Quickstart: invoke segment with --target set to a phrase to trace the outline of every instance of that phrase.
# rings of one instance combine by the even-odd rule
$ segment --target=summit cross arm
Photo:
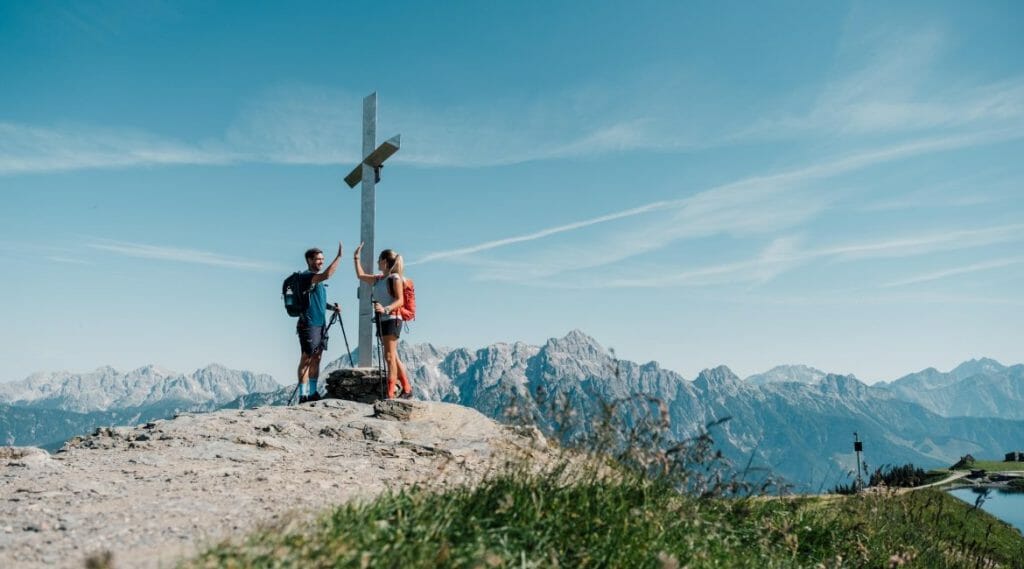
[[[377,96],[375,91],[363,99],[362,153],[363,159],[345,178],[346,183],[351,189],[361,182],[361,240],[364,244],[363,255],[361,259],[362,267],[365,272],[372,274],[376,272],[375,261],[374,231],[375,221],[375,184],[380,181],[380,173],[385,161],[400,149],[400,135],[397,135],[376,146]],[[368,367],[372,366],[373,314],[371,300],[371,285],[361,282],[359,290],[359,312],[358,343],[359,367]]]

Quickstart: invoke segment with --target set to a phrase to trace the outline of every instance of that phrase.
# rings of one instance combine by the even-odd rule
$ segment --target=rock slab
[[[385,398],[385,379],[378,368],[346,368],[331,372],[326,379],[326,389],[327,397],[372,404]]]

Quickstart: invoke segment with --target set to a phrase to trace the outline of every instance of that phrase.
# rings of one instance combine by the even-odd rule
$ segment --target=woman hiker
[[[360,257],[363,244],[361,243],[354,252],[355,271],[358,279],[372,286],[373,307],[378,316],[378,330],[383,346],[387,368],[387,397],[391,399],[395,398],[398,379],[401,383],[402,392],[398,397],[404,399],[412,398],[412,390],[405,365],[399,360],[397,346],[403,323],[403,309],[406,305],[407,291],[413,292],[413,281],[404,277],[402,256],[390,249],[383,250],[378,259],[378,268],[381,272],[372,276],[364,272],[360,262]]]

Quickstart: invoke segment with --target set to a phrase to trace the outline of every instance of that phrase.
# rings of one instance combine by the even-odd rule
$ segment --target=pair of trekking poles
[[[380,399],[388,399],[387,378],[387,367],[383,357],[382,346],[383,344],[381,332],[381,316],[379,312],[374,311],[376,328],[377,342],[377,349],[378,369],[380,376]],[[371,296],[371,306],[377,302]]]
[[[382,399],[387,399],[386,374],[387,369],[383,358],[380,313],[375,312],[375,318],[377,341],[377,353],[378,369],[381,379],[380,386]],[[355,366],[343,321],[340,312],[333,312],[330,320],[324,331],[320,349],[321,351],[326,350],[329,337],[329,330],[336,320],[340,325],[347,352],[351,367],[354,368]],[[290,406],[295,397],[300,383],[297,383],[286,404]],[[376,302],[371,298],[371,306]]]

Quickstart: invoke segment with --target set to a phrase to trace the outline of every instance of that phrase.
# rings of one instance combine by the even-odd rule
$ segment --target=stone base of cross
[[[334,371],[329,374],[326,380],[326,389],[327,397],[354,401],[371,404],[386,398],[385,378],[381,372],[380,368],[370,367],[368,368],[347,368]]]

